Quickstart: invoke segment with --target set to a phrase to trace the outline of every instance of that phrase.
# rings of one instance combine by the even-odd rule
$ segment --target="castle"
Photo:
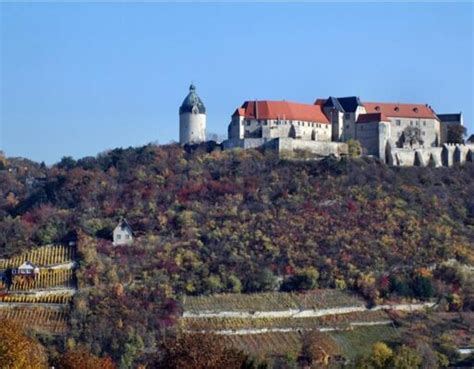
[[[228,128],[228,139],[221,143],[223,149],[261,147],[278,151],[280,153],[291,153],[299,150],[308,152],[316,156],[334,155],[338,157],[348,154],[348,141],[355,140],[361,144],[364,154],[377,157],[389,165],[400,166],[426,165],[447,166],[468,161],[474,161],[474,143],[470,140],[465,144],[446,144],[449,126],[464,126],[462,113],[448,114],[438,114],[427,104],[364,102],[357,97],[350,97],[318,99],[312,104],[308,104],[285,101],[254,100],[245,102],[233,113]],[[180,116],[180,143],[184,145],[206,141],[206,110],[202,101],[197,94],[195,86],[191,85],[189,91],[179,110]]]

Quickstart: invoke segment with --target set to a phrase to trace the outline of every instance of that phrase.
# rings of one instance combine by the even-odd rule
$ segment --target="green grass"
[[[336,341],[339,345],[345,357],[352,360],[361,355],[368,354],[371,350],[372,345],[376,342],[381,341],[388,343],[395,341],[399,338],[399,332],[391,326],[371,326],[369,327],[358,327],[351,331],[335,332],[331,332],[329,333]]]

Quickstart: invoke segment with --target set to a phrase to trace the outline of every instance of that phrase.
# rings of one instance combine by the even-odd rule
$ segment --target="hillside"
[[[417,300],[443,300],[447,311],[472,310],[474,306],[474,290],[470,268],[474,262],[474,164],[450,168],[390,168],[371,158],[315,161],[281,160],[271,154],[255,150],[208,151],[204,146],[191,153],[176,145],[160,146],[149,145],[140,148],[118,149],[76,161],[68,157],[51,167],[11,157],[0,170],[0,258],[9,258],[41,245],[66,243],[75,239],[80,263],[76,273],[79,290],[72,302],[69,338],[85,343],[96,354],[109,354],[119,363],[144,362],[148,353],[156,351],[163,336],[174,329],[183,308],[180,302],[183,295],[196,296],[220,293],[249,293],[271,291],[302,291],[316,288],[350,290],[362,296],[368,305]],[[135,241],[132,246],[112,247],[112,231],[122,215],[134,229]]]

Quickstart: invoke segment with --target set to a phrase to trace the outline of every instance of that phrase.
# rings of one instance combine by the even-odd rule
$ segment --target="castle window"
[[[399,126],[401,125],[401,120],[397,119],[399,120],[396,120],[396,125]]]
[[[426,126],[426,121],[423,121],[423,126]]]
[[[251,125],[251,121],[249,121],[251,120],[247,121],[247,126],[250,126]]]
[[[410,121],[410,125],[413,126],[413,121]]]

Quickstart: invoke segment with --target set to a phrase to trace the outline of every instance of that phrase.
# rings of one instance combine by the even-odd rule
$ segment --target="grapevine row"
[[[305,293],[289,293],[273,292],[254,294],[220,294],[208,296],[190,296],[185,298],[184,303],[184,307],[186,311],[272,311],[292,309],[319,309],[336,307],[357,306],[363,306],[364,302],[361,298],[342,290],[329,289],[325,290],[316,290]]]
[[[227,330],[248,329],[271,328],[305,328],[328,327],[342,327],[347,326],[353,322],[366,322],[390,320],[386,312],[380,310],[378,311],[371,311],[348,313],[344,314],[330,315],[319,317],[297,318],[286,317],[282,318],[189,318],[183,318],[181,321],[184,329],[194,331],[208,331]]]
[[[0,321],[4,319],[8,319],[13,321],[24,328],[50,332],[51,333],[64,333],[67,329],[67,315],[66,311],[57,311],[52,309],[30,308],[16,308],[8,309],[2,308],[0,311]]]
[[[69,293],[63,292],[61,293],[57,293],[45,295],[38,295],[16,294],[7,294],[0,297],[0,302],[7,303],[41,303],[62,304],[66,304],[71,302],[73,296]]]
[[[34,289],[41,289],[55,287],[74,287],[75,285],[74,271],[71,269],[53,269],[49,270],[41,270],[40,273],[34,276],[16,276],[13,281],[10,287],[10,291],[20,291]]]
[[[31,250],[9,259],[0,259],[0,269],[16,268],[25,261],[29,261],[40,266],[43,266],[66,263],[75,259],[75,247],[62,245],[54,245],[52,246],[45,246]]]

